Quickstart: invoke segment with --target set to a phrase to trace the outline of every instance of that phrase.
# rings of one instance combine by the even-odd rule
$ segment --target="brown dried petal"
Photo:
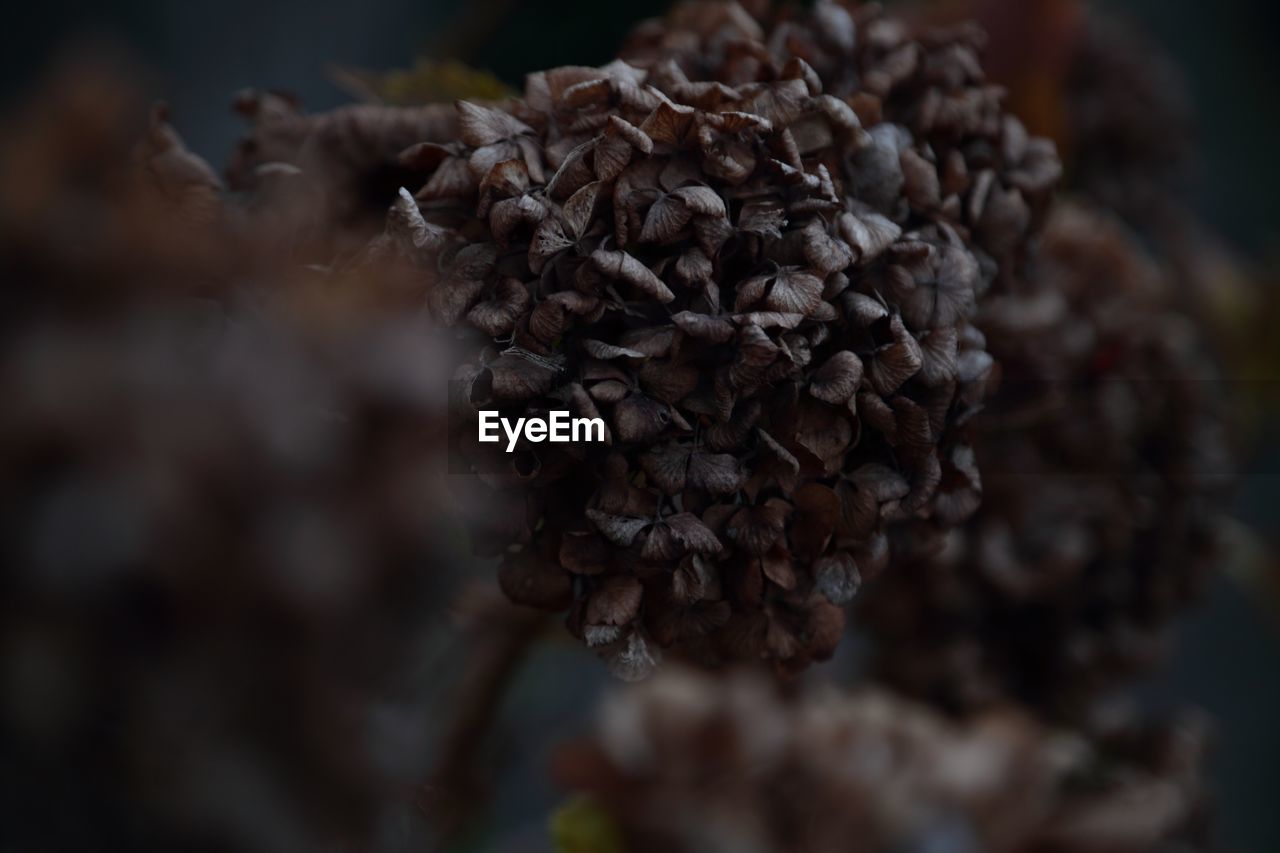
[[[860,588],[862,580],[856,561],[848,552],[841,551],[820,558],[814,565],[813,570],[816,589],[835,605],[845,605],[853,599]]]
[[[717,554],[723,550],[723,546],[717,537],[697,516],[686,511],[668,517],[664,520],[686,551],[705,554]]]
[[[715,495],[731,494],[739,489],[745,477],[740,461],[732,455],[724,454],[712,454],[697,452],[692,455],[689,461],[687,478],[689,485]]]
[[[543,219],[535,229],[530,242],[528,255],[530,268],[535,273],[541,273],[547,262],[562,252],[573,247],[575,241],[568,237],[559,221],[554,217],[548,217]]]
[[[912,148],[905,148],[899,156],[904,179],[904,190],[909,201],[915,208],[926,211],[935,209],[941,202],[939,178],[936,167]]]
[[[592,253],[591,259],[596,268],[602,273],[613,278],[621,280],[633,285],[659,302],[666,303],[674,300],[675,295],[656,275],[639,261],[626,252],[600,249]]]
[[[901,235],[902,231],[901,227],[886,217],[872,210],[860,213],[842,213],[836,222],[842,237],[850,247],[858,253],[859,260],[866,262],[877,257]]]
[[[839,463],[853,438],[852,425],[838,411],[823,403],[810,399],[806,399],[797,405],[795,435],[795,441],[823,462],[827,472],[839,468]]]
[[[893,341],[878,348],[871,362],[869,373],[872,384],[878,393],[886,397],[891,394],[919,371],[923,363],[923,359],[918,342],[906,329],[900,316],[894,314],[890,321],[890,329]]]
[[[455,105],[458,113],[460,138],[468,145],[474,147],[487,146],[533,130],[506,112],[480,106],[463,101],[457,101]]]
[[[605,360],[621,358],[646,358],[644,353],[634,350],[591,339],[584,339],[581,344],[588,354],[594,358]]]
[[[784,127],[794,121],[801,113],[810,95],[808,87],[803,79],[781,80],[775,83],[759,85],[751,106],[751,111],[770,121],[774,127]]]
[[[824,276],[847,268],[854,260],[854,255],[843,241],[833,238],[826,232],[825,224],[819,219],[814,219],[804,229],[803,253],[806,262]]]
[[[923,362],[919,376],[922,383],[933,388],[954,380],[957,375],[957,358],[958,333],[953,325],[938,329],[934,329],[922,334],[919,340]]]
[[[607,178],[598,175],[587,162],[588,154],[594,151],[597,171],[600,157],[596,141],[592,140],[576,147],[570,151],[547,185],[546,192],[551,198],[559,200],[568,198],[575,192],[598,177],[602,179],[610,179],[616,176],[616,172]],[[618,171],[627,164],[624,162]]]
[[[623,399],[631,393],[632,389],[629,385],[617,380],[606,380],[592,385],[588,392],[593,399],[606,403],[615,403]]]
[[[515,278],[505,278],[498,284],[492,297],[474,306],[467,315],[470,323],[492,337],[499,337],[510,333],[516,321],[523,313],[529,302],[529,295],[525,285]]]
[[[763,555],[781,538],[789,514],[790,506],[784,501],[774,499],[761,506],[742,508],[731,518],[726,527],[726,535],[749,554]]]
[[[503,354],[497,359],[487,364],[486,369],[489,374],[493,396],[497,400],[525,400],[546,394],[554,385],[558,371],[550,367],[513,354]]]
[[[643,327],[630,330],[624,333],[619,340],[619,344],[652,358],[659,358],[667,355],[671,348],[674,338],[674,329],[670,326],[659,326]]]
[[[664,242],[676,236],[692,218],[692,213],[685,204],[673,195],[668,194],[661,197],[650,207],[646,215],[639,239],[643,242]]]
[[[510,245],[518,232],[528,233],[534,231],[537,225],[547,217],[547,209],[535,199],[525,194],[519,197],[502,200],[492,206],[489,216],[490,230],[496,242],[504,248]]]
[[[614,433],[620,441],[631,443],[650,441],[662,434],[671,422],[671,411],[669,406],[644,394],[634,393],[616,405],[613,416]]]
[[[791,270],[779,271],[765,299],[765,306],[772,311],[805,315],[811,313],[821,301],[823,286],[822,280],[812,274]]]
[[[689,311],[681,311],[672,318],[676,326],[684,333],[691,337],[710,341],[714,343],[725,343],[734,336],[735,329],[732,323],[721,317],[715,317]]]
[[[602,197],[607,197],[608,188],[603,182],[595,181],[583,186],[574,192],[564,204],[563,211],[568,234],[575,240],[585,235],[594,217],[597,204]]]
[[[444,245],[446,234],[445,230],[429,223],[423,218],[414,197],[405,189],[401,188],[387,216],[386,232],[402,249],[429,252],[437,251]]]
[[[679,403],[697,388],[699,380],[699,369],[691,364],[676,365],[668,361],[652,361],[643,365],[640,371],[640,384],[650,395],[673,405]]]
[[[585,511],[587,516],[606,539],[616,545],[624,547],[630,546],[639,534],[653,522],[649,519],[616,515],[589,508]]]
[[[676,495],[685,489],[689,459],[692,452],[689,448],[674,444],[668,444],[647,451],[641,455],[639,462],[649,481],[669,495]]]
[[[795,590],[797,580],[793,562],[784,550],[776,548],[759,558],[762,572],[765,577],[785,591]]]
[[[644,121],[640,129],[656,143],[679,146],[682,142],[691,124],[695,111],[692,107],[682,106],[663,100]]]
[[[787,225],[786,211],[781,206],[774,202],[766,201],[764,202],[748,202],[744,204],[738,220],[738,228],[748,232],[777,239],[781,239],[781,229]]]
[[[610,115],[605,133],[618,135],[635,149],[646,155],[651,154],[653,150],[653,141],[645,132],[618,116]]]
[[[682,284],[688,287],[700,286],[710,280],[714,272],[713,264],[701,248],[693,247],[680,254],[673,268],[673,272],[677,280]]]
[[[732,315],[732,320],[745,328],[756,327],[760,329],[769,328],[794,329],[806,319],[805,315],[797,313],[784,313],[773,311],[766,312],[753,312]]]
[[[672,593],[675,600],[685,604],[700,600],[720,598],[721,593],[719,575],[709,561],[700,554],[694,553],[684,558],[672,577]]]
[[[442,322],[448,325],[456,324],[459,318],[466,314],[484,289],[484,282],[478,279],[450,277],[438,282],[430,295],[430,300],[433,311]]]
[[[615,575],[604,579],[588,597],[584,617],[587,625],[607,625],[622,626],[632,621],[638,613],[643,597],[643,587],[640,581],[634,577]]]
[[[661,661],[661,654],[659,649],[651,643],[638,631],[633,630],[622,638],[602,648],[600,653],[611,673],[623,681],[637,681],[648,677]]]
[[[848,351],[840,351],[831,356],[826,363],[811,375],[809,389],[811,394],[817,398],[833,405],[847,403],[855,395],[863,375],[863,364],[856,354]]]
[[[669,194],[685,205],[693,213],[700,216],[725,217],[726,213],[724,202],[718,193],[710,187],[698,185],[681,187],[674,190]]]
[[[793,551],[801,560],[811,561],[822,553],[834,532],[840,516],[841,507],[839,499],[830,487],[810,481],[797,489],[794,495],[795,512],[789,536]]]

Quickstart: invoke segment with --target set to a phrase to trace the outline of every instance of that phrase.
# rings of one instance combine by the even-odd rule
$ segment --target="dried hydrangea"
[[[457,139],[413,145],[400,159],[423,176],[415,196],[402,191],[382,240],[426,276],[436,276],[431,307],[472,354],[459,373],[458,454],[479,477],[459,487],[480,505],[475,541],[490,554],[505,554],[500,580],[514,600],[549,609],[569,609],[569,627],[629,678],[647,674],[663,647],[678,646],[703,656],[765,659],[791,670],[832,654],[844,627],[843,605],[889,561],[887,526],[913,518],[956,524],[972,512],[982,488],[962,426],[980,406],[992,361],[970,316],[992,281],[1016,279],[1059,169],[1052,149],[1003,112],[976,59],[981,37],[967,28],[912,37],[899,23],[823,2],[805,17],[765,28],[732,2],[678,6],[668,21],[641,28],[622,59],[602,68],[564,67],[529,75],[523,99],[502,108],[459,102]],[[514,453],[476,442],[475,409],[497,409],[510,419],[564,408],[608,424],[608,445],[520,445]]]
[[[849,849],[850,838],[867,851],[953,850],[1139,853],[1159,849],[1206,849],[1206,796],[1198,777],[1203,753],[1203,731],[1193,720],[1165,726],[1119,727],[1093,742],[1050,730],[1008,710],[959,723],[889,693],[805,693],[783,699],[775,686],[754,674],[702,675],[672,667],[647,682],[606,698],[596,735],[561,748],[553,768],[564,787],[585,796],[599,836],[616,838],[615,846],[586,848],[688,851],[817,851]]]
[[[984,469],[985,494],[981,509],[964,527],[947,532],[911,530],[917,557],[897,564],[865,603],[865,621],[878,643],[878,671],[888,682],[954,709],[1011,699],[1059,718],[1074,718],[1122,677],[1153,662],[1164,648],[1172,618],[1192,599],[1219,555],[1220,498],[1231,473],[1218,382],[1193,325],[1177,308],[1169,279],[1118,220],[1089,207],[1060,205],[1047,226],[1032,287],[988,298],[978,318],[1002,371],[1000,388],[976,423],[978,464]]]
[[[0,664],[6,842],[21,848],[188,849],[209,846],[297,851],[344,843],[365,847],[396,783],[417,776],[413,764],[383,756],[410,754],[403,732],[369,722],[385,701],[391,676],[424,628],[443,623],[444,578],[461,556],[443,552],[443,383],[430,369],[446,360],[439,336],[379,271],[326,275],[295,264],[276,215],[255,221],[224,196],[210,167],[186,148],[158,110],[148,123],[126,80],[92,64],[73,67],[34,97],[29,111],[5,120],[0,163],[0,266],[5,270],[6,308],[0,323],[0,561]]]
[[[923,12],[934,22],[973,17],[991,33],[984,64],[994,80],[1009,89],[1007,107],[1036,131],[1057,141],[1072,191],[1097,200],[1150,238],[1166,242],[1166,249],[1175,249],[1180,238],[1166,229],[1179,227],[1183,201],[1176,187],[1192,155],[1192,112],[1188,86],[1169,55],[1160,50],[1139,26],[1114,9],[1080,0],[1026,0],[1015,5],[982,0],[932,5]]]
[[[388,205],[396,198],[397,190],[414,176],[397,157],[408,146],[428,140],[448,140],[457,135],[454,111],[448,105],[430,104],[412,107],[397,107],[374,104],[351,104],[323,113],[306,113],[297,99],[284,92],[249,90],[238,93],[233,107],[250,125],[237,145],[227,170],[229,188],[243,193],[274,216],[284,216],[294,229],[308,232],[308,238],[324,242],[319,259],[326,262],[360,245],[380,225]]]

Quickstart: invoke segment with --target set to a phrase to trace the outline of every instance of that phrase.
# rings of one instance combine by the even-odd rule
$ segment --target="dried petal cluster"
[[[1032,285],[988,299],[979,318],[1002,370],[1001,385],[978,422],[977,456],[986,487],[982,508],[964,527],[943,533],[912,530],[917,558],[903,560],[866,601],[865,620],[878,641],[878,672],[895,685],[955,709],[1012,699],[1061,719],[1082,715],[1105,688],[1160,657],[1173,617],[1192,599],[1220,553],[1221,497],[1231,475],[1219,382],[1191,323],[1179,312],[1167,277],[1117,219],[1081,205],[1061,204],[1049,220]]]
[[[323,113],[307,114],[297,99],[287,93],[249,89],[238,93],[233,109],[250,124],[235,150],[227,170],[229,188],[245,193],[258,207],[270,211],[274,218],[284,217],[294,229],[307,232],[308,238],[326,242],[322,260],[327,261],[359,246],[381,223],[383,214],[401,185],[412,179],[412,172],[399,162],[398,154],[408,146],[427,140],[449,140],[458,134],[454,112],[448,105],[432,104],[410,107],[392,107],[375,104],[351,104]]]
[[[991,34],[985,63],[994,80],[1009,89],[1007,108],[1024,119],[1033,130],[1056,140],[1069,177],[1070,188],[1106,205],[1149,238],[1172,239],[1164,230],[1177,225],[1185,201],[1176,186],[1190,159],[1193,122],[1189,87],[1171,57],[1157,47],[1134,23],[1112,9],[1082,0],[1026,0],[1013,6],[984,0],[931,5],[924,13],[932,20],[975,19]]]
[[[854,838],[858,850],[1096,851],[1131,853],[1161,849],[1205,849],[1205,794],[1198,779],[1204,736],[1193,722],[1141,728],[1119,727],[1092,743],[1050,730],[1012,712],[991,713],[960,724],[888,693],[804,694],[786,699],[758,675],[730,674],[718,678],[669,667],[649,681],[607,698],[597,735],[562,748],[554,768],[563,785],[588,796],[600,822],[622,839],[616,849],[806,851],[846,850]]]
[[[476,542],[504,559],[501,583],[514,600],[551,609],[569,608],[569,627],[630,678],[647,673],[662,647],[677,645],[710,655],[767,659],[791,669],[831,654],[843,630],[842,605],[889,560],[886,525],[920,517],[955,525],[975,509],[983,487],[962,427],[981,404],[992,361],[970,317],[992,281],[1016,278],[1059,169],[1051,145],[1031,138],[1000,106],[977,61],[980,36],[963,28],[914,38],[897,22],[828,3],[767,29],[732,2],[679,5],[668,21],[642,27],[622,59],[602,68],[565,67],[529,75],[523,100],[499,108],[460,102],[453,142],[423,142],[403,152],[400,162],[422,174],[417,194],[401,193],[380,243],[437,280],[430,302],[472,354],[458,375],[458,451],[481,482],[462,486],[481,507]],[[475,440],[474,410],[498,409],[511,418],[564,409],[608,423],[607,445],[520,445],[513,454]]]
[[[286,248],[287,223],[268,216],[243,229],[208,165],[186,149],[158,111],[148,124],[126,81],[96,65],[73,68],[33,98],[30,110],[4,121],[0,145],[0,261],[6,293],[0,325],[0,624],[0,710],[6,843],[21,848],[160,850],[247,846],[265,850],[320,849],[342,839],[359,847],[390,801],[386,791],[406,770],[377,757],[407,753],[399,730],[370,726],[411,637],[443,622],[444,576],[463,556],[444,552],[443,433],[443,344],[409,299],[384,289],[377,271],[328,275],[300,268]]]

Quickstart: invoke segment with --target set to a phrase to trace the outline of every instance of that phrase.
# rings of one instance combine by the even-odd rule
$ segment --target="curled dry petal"
[[[671,421],[671,410],[669,405],[641,393],[634,393],[625,398],[616,405],[613,416],[614,433],[621,442],[635,443],[650,441],[665,432]]]
[[[873,386],[880,395],[889,396],[920,370],[923,364],[923,358],[919,344],[905,327],[900,316],[894,315],[890,320],[890,331],[892,341],[878,348],[871,362],[869,374]]]
[[[639,611],[643,595],[643,587],[638,579],[628,576],[612,576],[604,578],[588,597],[584,617],[587,625],[603,625],[622,626],[632,621]]]
[[[513,278],[504,278],[496,287],[491,297],[475,305],[467,315],[469,322],[492,337],[498,337],[509,334],[529,303],[529,294],[523,283]]]
[[[683,332],[691,337],[707,340],[713,343],[725,343],[735,335],[735,327],[727,319],[683,310],[672,318],[676,326]]]
[[[494,399],[520,401],[546,394],[555,384],[558,374],[558,370],[548,365],[514,354],[503,354],[485,366]]]
[[[814,565],[814,576],[817,589],[833,604],[842,605],[849,603],[857,593],[862,583],[862,578],[855,560],[847,551],[841,551],[821,557]]]
[[[634,257],[626,252],[600,249],[592,253],[591,259],[596,268],[605,275],[635,286],[644,293],[660,302],[672,302],[675,298],[674,293],[650,270]]]
[[[532,129],[509,114],[502,111],[480,106],[464,101],[457,101],[455,105],[458,112],[460,136],[463,142],[472,147],[480,147],[490,145],[523,134],[532,134]]]
[[[845,403],[852,399],[858,388],[863,376],[863,364],[856,354],[848,351],[841,351],[832,355],[830,359],[811,375],[809,389],[811,394],[821,400],[834,405]]]

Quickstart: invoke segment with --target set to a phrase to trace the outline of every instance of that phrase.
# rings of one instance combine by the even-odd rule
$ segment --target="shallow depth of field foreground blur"
[[[989,699],[975,681],[918,688],[929,665],[872,652],[863,624],[909,646],[935,628],[933,611],[880,620],[853,605],[840,651],[775,691],[736,669],[721,685],[679,666],[649,693],[622,686],[552,618],[513,606],[499,594],[492,561],[474,557],[444,483],[450,349],[389,260],[351,245],[361,264],[329,268],[317,244],[282,259],[276,249],[309,221],[304,204],[280,218],[247,204],[227,233],[202,231],[220,175],[247,126],[231,105],[245,88],[289,91],[314,113],[362,98],[412,103],[519,94],[527,71],[610,62],[635,24],[667,10],[663,1],[395,0],[181,4],[156,0],[54,0],[31,7],[0,39],[0,282],[0,315],[0,850],[346,850],[354,837],[376,850],[542,850],[621,851],[615,832],[704,821],[721,845],[768,837],[788,821],[875,797],[910,810],[879,788],[880,772],[986,817],[983,838],[950,823],[928,836],[945,851],[971,851],[1024,830],[1006,811],[1034,812],[1054,783],[1080,784],[1079,743],[1003,707],[977,727],[954,728],[948,715]],[[1279,7],[1257,0],[1201,4],[1116,0],[1090,5],[1106,27],[1087,30],[1082,0],[922,0],[883,3],[889,12],[946,22],[977,18],[991,34],[984,62],[1029,130],[1057,142],[1073,204],[1061,207],[1045,252],[1065,269],[1082,244],[1110,258],[1088,281],[1056,274],[1106,306],[1111,278],[1168,275],[1212,354],[1236,459],[1221,471],[1229,492],[1225,552],[1199,603],[1174,623],[1167,662],[1118,689],[1105,711],[1177,718],[1172,730],[1114,736],[1120,753],[1143,756],[1180,784],[1199,736],[1208,747],[1205,818],[1217,850],[1280,851],[1275,774],[1280,758],[1280,345],[1280,172],[1276,166]],[[1078,652],[1064,632],[1060,649],[1011,650],[999,660],[1029,693],[1066,707],[1049,671],[1025,672],[1025,659],[1068,667]],[[885,818],[850,804],[843,823],[813,821],[807,849],[830,850],[832,827],[857,833]],[[1135,263],[1108,242],[1122,230],[1162,259],[1158,272]],[[1152,819],[1184,792],[1171,781],[1131,809]],[[138,162],[162,174],[160,198],[114,164]],[[918,565],[881,589],[890,602],[933,574]],[[873,754],[887,741],[902,749],[854,772],[833,756]],[[1046,523],[1046,553],[1086,548]],[[929,699],[945,714],[899,704],[889,688]],[[1064,830],[1034,837],[1048,849],[1078,849]],[[978,766],[992,777],[960,785],[945,770]],[[636,757],[642,747],[663,758],[661,772]],[[834,698],[854,685],[859,705]],[[809,703],[782,701],[809,689]]]

